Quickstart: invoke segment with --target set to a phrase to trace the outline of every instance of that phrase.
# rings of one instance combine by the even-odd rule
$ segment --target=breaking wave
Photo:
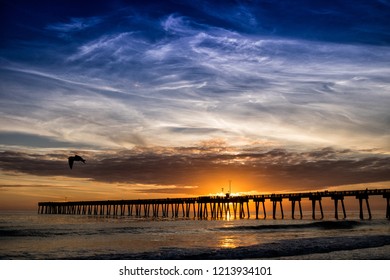
[[[308,229],[312,228],[325,229],[351,229],[357,227],[363,223],[356,221],[320,221],[318,222],[303,223],[293,224],[268,224],[264,225],[244,226],[227,227],[214,229],[217,231],[251,231],[272,230],[298,229]]]
[[[164,248],[154,252],[148,252],[132,254],[99,254],[81,257],[75,259],[131,259],[154,260],[158,259],[175,260],[186,260],[223,259],[267,259],[305,255],[310,254],[327,253],[341,251],[352,251],[357,249],[372,248],[390,245],[390,235],[374,235],[372,236],[364,236],[360,237],[354,236],[311,238],[307,238],[283,240],[275,242],[235,248],[207,248],[190,249],[170,247]],[[384,258],[388,259],[390,256],[390,251]]]

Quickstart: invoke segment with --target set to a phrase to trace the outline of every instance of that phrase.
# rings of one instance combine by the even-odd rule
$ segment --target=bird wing
[[[74,158],[75,161],[81,161],[85,163],[85,161],[81,156],[77,155],[75,155]]]
[[[69,157],[68,160],[68,162],[69,164],[71,170],[73,166],[74,158],[73,157]]]

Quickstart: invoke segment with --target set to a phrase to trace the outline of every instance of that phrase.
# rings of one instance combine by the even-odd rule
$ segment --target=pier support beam
[[[208,202],[198,202],[198,218],[201,219],[206,218],[207,220],[208,214],[208,210],[207,206]]]
[[[346,217],[346,213],[344,203],[344,196],[339,194],[336,194],[331,196],[331,199],[334,200],[335,208],[335,219],[338,219],[338,202],[340,199],[341,203],[343,212],[344,220]]]
[[[168,218],[169,204],[165,203],[164,203],[162,205],[162,217],[166,218],[167,216]]]
[[[300,219],[302,219],[303,218],[301,202],[301,197],[299,196],[293,196],[288,199],[291,201],[292,205],[292,219],[295,219],[294,215],[295,209],[295,203],[298,202],[300,214]]]
[[[315,213],[316,201],[320,202],[319,203],[320,208],[321,218],[322,219],[324,218],[322,204],[321,202],[322,198],[320,195],[316,195],[309,197],[310,198],[308,199],[312,201],[312,218],[315,219],[316,219]]]
[[[263,209],[263,219],[266,219],[266,214],[265,203],[265,199],[264,197],[262,198],[256,198],[254,199],[255,205],[256,219],[259,219],[259,209],[260,203],[262,203]]]
[[[159,203],[156,203],[152,205],[153,217],[154,218],[158,218],[159,214],[159,205],[160,207]]]
[[[284,219],[284,215],[282,203],[282,197],[280,196],[274,196],[269,199],[272,201],[273,207],[273,219],[276,219],[276,213],[277,203],[279,202],[281,213],[281,218]]]
[[[186,218],[189,218],[190,216],[191,209],[191,205],[192,205],[193,211],[193,215],[194,219],[196,217],[195,202],[196,201],[190,201],[192,202],[187,202],[185,203],[186,213]]]
[[[359,193],[361,194],[356,195],[356,197],[359,201],[359,215],[360,219],[364,219],[363,210],[363,200],[367,201],[366,202],[366,205],[369,216],[369,219],[373,218],[372,217],[368,200],[368,195],[366,190],[364,193]]]
[[[225,217],[230,217],[231,213],[230,215],[230,204],[231,203],[227,202],[225,203],[224,204],[224,209]]]
[[[240,206],[239,211],[240,219],[245,218],[244,203],[245,202],[240,201],[239,204]]]
[[[385,197],[387,202],[386,205],[386,218],[389,219],[390,219],[390,192],[386,193],[383,195],[384,199]]]

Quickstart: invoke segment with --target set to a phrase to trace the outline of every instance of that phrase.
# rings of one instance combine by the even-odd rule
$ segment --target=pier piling
[[[383,198],[386,198],[386,218],[389,219],[390,219],[390,193],[385,193],[384,195],[383,193]]]
[[[259,209],[260,203],[262,203],[263,209],[263,219],[266,219],[266,213],[265,202],[265,198],[263,197],[258,197],[253,199],[255,203],[255,211],[256,219],[259,219]]]
[[[281,196],[277,196],[273,195],[275,196],[271,196],[270,200],[272,201],[273,207],[273,219],[276,219],[276,215],[277,203],[279,202],[281,213],[281,218],[284,219],[284,214],[283,210],[282,201],[283,198]]]
[[[363,200],[367,201],[366,202],[366,207],[369,215],[369,219],[373,218],[372,217],[370,208],[368,200],[368,192],[367,190],[362,193],[357,194],[356,197],[359,201],[359,215],[360,219],[364,219],[363,210]]]
[[[320,202],[319,203],[320,208],[321,218],[322,220],[324,217],[323,210],[321,201],[322,199],[321,195],[317,194],[310,196],[309,199],[310,200],[312,201],[312,217],[315,221],[316,214],[315,216],[316,212],[315,209],[316,205],[316,201]]]
[[[288,199],[291,201],[292,207],[292,219],[295,219],[295,203],[298,202],[300,214],[300,219],[302,219],[303,218],[301,202],[301,196],[292,196]]]
[[[344,203],[344,196],[340,194],[336,194],[331,196],[331,199],[334,200],[335,210],[335,219],[338,219],[338,201],[340,200],[342,207],[344,219],[346,218],[346,213]]]

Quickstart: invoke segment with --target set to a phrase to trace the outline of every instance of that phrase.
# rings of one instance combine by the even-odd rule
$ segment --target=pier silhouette
[[[386,218],[390,220],[390,189],[377,189],[367,190],[339,191],[331,191],[296,193],[272,194],[241,196],[202,196],[191,198],[136,199],[130,200],[81,201],[49,202],[38,202],[38,214],[57,214],[80,215],[132,216],[139,217],[170,217],[175,218],[180,216],[188,218],[199,218],[199,219],[231,217],[246,218],[250,217],[249,202],[255,202],[255,219],[266,218],[266,209],[265,202],[268,200],[272,202],[272,218],[276,220],[278,205],[280,210],[280,218],[284,219],[283,201],[287,200],[291,202],[291,209],[292,219],[295,219],[295,208],[297,201],[299,208],[299,218],[302,219],[303,215],[301,203],[302,199],[310,199],[312,207],[312,219],[316,219],[316,205],[319,205],[320,220],[324,218],[322,203],[322,198],[329,198],[334,201],[335,219],[339,219],[339,213],[338,206],[340,201],[343,213],[343,218],[347,217],[344,201],[344,197],[355,197],[359,202],[359,215],[360,219],[364,219],[364,207],[368,213],[368,219],[372,218],[369,202],[369,196],[382,196],[386,201]],[[366,207],[363,206],[365,201]]]

